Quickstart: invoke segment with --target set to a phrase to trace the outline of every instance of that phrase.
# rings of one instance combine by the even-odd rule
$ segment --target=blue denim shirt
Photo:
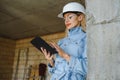
[[[64,59],[57,54],[54,56],[56,56],[55,60],[55,64],[54,67],[52,67],[48,66],[48,69],[51,74],[51,79],[49,80],[85,80],[87,72],[87,62],[86,47],[86,33],[82,31],[81,27],[75,27],[71,29],[70,29],[68,33],[68,36],[62,39],[58,42],[58,44],[66,53],[70,55],[70,60],[69,62]]]

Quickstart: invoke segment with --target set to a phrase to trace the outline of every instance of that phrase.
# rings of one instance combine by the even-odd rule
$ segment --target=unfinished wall
[[[30,39],[24,39],[16,41],[16,45],[15,54],[16,54],[15,56],[14,65],[13,80],[33,80],[34,77],[34,80],[39,80],[38,67],[40,63],[44,63],[46,64],[48,63],[46,59],[45,59],[43,54],[38,50],[34,47],[32,46],[30,42],[33,38],[28,38]],[[57,42],[60,38],[64,37],[64,33],[57,33],[55,34],[43,36],[41,37],[48,42],[50,41],[54,41]],[[50,79],[46,79],[49,78],[48,72],[47,74],[46,72],[47,78],[45,79],[49,80]]]
[[[15,41],[7,39],[1,38],[0,39],[0,80],[11,80],[12,79],[13,67],[14,60],[15,50]]]
[[[87,26],[88,50],[88,59],[89,63],[88,68],[88,80],[120,80],[120,57],[119,59],[120,55],[120,0],[86,0],[87,16]]]

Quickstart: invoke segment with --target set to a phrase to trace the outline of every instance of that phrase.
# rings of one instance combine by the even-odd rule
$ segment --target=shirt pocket
[[[81,40],[78,40],[74,41],[74,44],[77,46],[82,47],[80,48],[84,47],[84,42],[81,38]]]
[[[82,52],[83,48],[83,44],[85,44],[80,40],[75,40],[77,41],[72,41],[68,44],[67,48],[67,52],[71,55],[77,57],[79,57]]]

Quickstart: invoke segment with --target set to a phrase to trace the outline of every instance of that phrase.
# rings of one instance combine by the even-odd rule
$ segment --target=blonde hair
[[[81,22],[81,26],[84,32],[85,31],[86,33],[86,18],[84,14],[80,14],[84,17],[83,18]]]

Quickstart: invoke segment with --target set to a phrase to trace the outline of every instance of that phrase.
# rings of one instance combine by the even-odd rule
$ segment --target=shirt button
[[[63,45],[66,46],[66,44]]]
[[[77,41],[76,44],[78,44]]]

